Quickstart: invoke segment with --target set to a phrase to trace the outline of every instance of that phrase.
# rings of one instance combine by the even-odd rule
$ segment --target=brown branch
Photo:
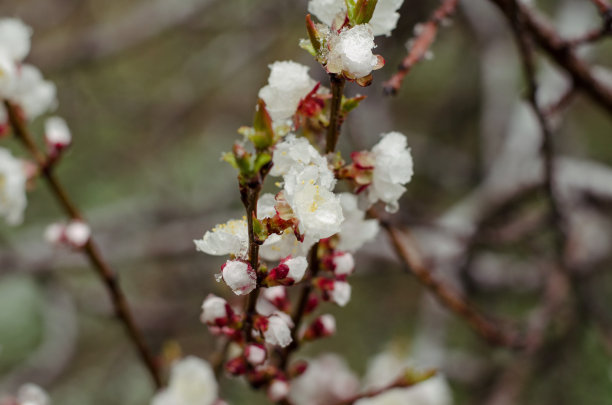
[[[411,46],[408,54],[401,63],[397,71],[388,81],[383,84],[383,90],[385,94],[394,95],[399,91],[405,77],[410,71],[414,65],[423,59],[436,38],[437,33],[440,26],[445,19],[451,16],[454,12],[459,0],[443,0],[442,4],[435,10],[429,21],[421,24]]]
[[[522,349],[525,345],[524,339],[516,332],[511,333],[489,319],[482,314],[464,297],[450,287],[437,280],[423,262],[422,256],[416,243],[408,233],[400,231],[384,220],[379,221],[389,236],[392,245],[397,255],[409,270],[438,300],[442,304],[453,313],[465,319],[472,329],[490,343],[514,349]],[[379,218],[375,211],[371,210],[369,212],[372,217]]]
[[[122,322],[130,338],[158,389],[162,386],[162,379],[154,357],[148,347],[142,334],[135,322],[127,301],[119,284],[115,273],[105,261],[93,239],[91,237],[81,251],[87,258],[102,280],[110,296],[116,315]],[[51,166],[47,164],[47,159],[38,147],[15,106],[6,100],[4,104],[8,113],[10,123],[16,136],[25,146],[33,157],[43,177],[51,189],[53,195],[70,218],[74,220],[83,220],[83,216],[75,205],[70,199],[62,185],[52,172]]]
[[[612,89],[596,79],[592,73],[589,66],[577,57],[569,42],[563,39],[546,23],[536,16],[534,12],[523,4],[514,5],[514,0],[488,0],[497,5],[510,22],[518,15],[522,21],[522,28],[528,32],[538,46],[558,65],[570,75],[577,89],[581,90],[594,101],[610,113],[612,113]]]
[[[329,76],[332,95],[330,117],[329,124],[327,129],[326,144],[325,152],[328,153],[334,152],[340,135],[340,131],[343,119],[342,120],[341,107],[342,99],[345,82],[345,78],[341,75],[330,73]]]

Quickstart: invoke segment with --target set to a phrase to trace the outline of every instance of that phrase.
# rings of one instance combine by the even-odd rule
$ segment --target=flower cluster
[[[213,335],[223,335],[232,342],[232,354],[225,364],[225,370],[232,375],[245,377],[252,387],[265,388],[271,401],[279,401],[299,389],[299,376],[311,369],[301,362],[289,363],[289,355],[299,345],[334,335],[337,327],[335,318],[330,313],[316,313],[323,302],[330,302],[342,307],[349,303],[352,291],[349,278],[355,271],[354,253],[378,234],[378,220],[369,218],[365,210],[381,200],[389,210],[394,210],[412,175],[412,162],[405,136],[395,132],[386,134],[372,150],[352,154],[353,163],[347,165],[339,154],[329,153],[335,149],[334,131],[339,131],[341,122],[365,97],[343,97],[338,81],[350,80],[366,86],[371,80],[371,71],[382,66],[382,58],[373,54],[374,35],[389,34],[397,21],[396,12],[402,2],[381,2],[381,11],[375,11],[375,1],[337,2],[312,0],[309,8],[324,24],[316,24],[307,16],[308,43],[304,45],[331,76],[331,90],[309,77],[309,67],[290,61],[271,63],[268,83],[260,91],[252,126],[238,129],[245,138],[221,157],[238,171],[238,188],[247,215],[216,226],[194,242],[198,251],[226,258],[215,278],[226,285],[237,296],[246,296],[244,308],[230,304],[226,299],[211,294],[203,301],[201,319]],[[275,177],[276,194],[262,192],[267,177]],[[357,386],[352,378],[339,377],[345,385]],[[341,392],[324,396],[343,400]],[[353,188],[353,192],[338,192],[347,185]],[[296,284],[301,294],[292,297]]]

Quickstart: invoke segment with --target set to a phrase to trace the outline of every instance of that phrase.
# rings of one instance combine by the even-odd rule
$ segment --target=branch
[[[383,90],[385,94],[394,95],[399,91],[405,77],[410,71],[413,66],[424,58],[429,49],[436,37],[439,27],[444,20],[453,14],[459,1],[457,0],[443,0],[442,4],[434,12],[429,21],[420,25],[416,38],[415,38],[407,56],[403,60],[398,69],[398,72],[393,75],[388,81],[383,84]]]
[[[501,326],[494,323],[483,315],[470,303],[456,291],[445,285],[435,278],[432,273],[424,264],[418,247],[409,234],[404,233],[406,237],[402,238],[400,231],[387,222],[379,219],[381,224],[387,233],[394,249],[399,258],[419,281],[448,309],[457,315],[465,319],[472,329],[490,343],[514,349],[522,349],[526,343],[518,333],[509,333],[503,330]],[[378,219],[378,215],[371,209],[369,214]]]
[[[489,0],[496,4],[511,23],[515,17],[515,13],[522,21],[522,28],[528,32],[539,47],[554,61],[571,76],[577,89],[581,90],[593,100],[607,111],[612,114],[612,90],[604,84],[597,80],[592,73],[589,66],[576,56],[570,42],[563,39],[551,27],[536,16],[532,10],[520,3],[514,7],[514,0]]]
[[[114,271],[106,263],[93,239],[91,237],[81,251],[87,258],[102,280],[110,296],[115,313],[124,325],[132,342],[136,348],[143,362],[147,368],[157,388],[162,387],[162,379],[153,355],[148,347],[142,334],[135,322],[127,301],[120,287]],[[62,185],[53,173],[45,155],[41,152],[19,114],[16,107],[8,101],[3,101],[9,116],[10,123],[16,136],[26,147],[35,160],[38,167],[56,199],[69,217],[74,220],[83,220],[83,216],[75,205],[70,199]]]
[[[339,138],[341,126],[343,122],[340,110],[345,82],[345,78],[341,75],[331,73],[329,75],[332,95],[329,125],[327,129],[326,146],[326,153],[334,152]]]

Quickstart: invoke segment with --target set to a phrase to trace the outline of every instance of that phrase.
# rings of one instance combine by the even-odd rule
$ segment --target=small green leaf
[[[255,238],[258,243],[262,243],[266,240],[268,236],[267,227],[258,219],[257,218],[253,212],[253,230]]]
[[[341,109],[343,114],[345,115],[347,114],[359,106],[360,102],[364,100],[367,96],[360,96],[362,95],[350,98],[343,97],[342,100]]]
[[[358,25],[368,23],[371,19],[373,15],[378,0],[358,0],[355,8],[354,21],[354,25]]]
[[[345,2],[347,9],[347,16],[351,25],[351,26],[358,25],[354,23],[356,15],[356,5],[355,0],[345,0]]]
[[[267,164],[272,160],[272,156],[268,153],[266,152],[262,152],[257,155],[254,162],[253,168],[253,172],[257,173],[258,172]]]
[[[234,155],[232,152],[226,152],[222,154],[221,159],[221,160],[226,162],[236,169],[239,169],[239,167]]]
[[[317,55],[320,51],[321,47],[321,38],[320,34],[311,18],[309,13],[306,17],[306,25],[309,38],[313,48]]]
[[[253,126],[254,130],[254,134],[250,134],[249,138],[253,143],[257,149],[265,149],[272,145],[273,145],[275,137],[272,120],[266,108],[265,102],[261,99],[259,99],[256,109]]]

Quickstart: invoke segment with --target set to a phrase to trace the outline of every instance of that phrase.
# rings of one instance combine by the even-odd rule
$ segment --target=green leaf
[[[262,168],[272,160],[272,156],[268,153],[266,152],[262,152],[257,155],[254,162],[253,169],[255,173],[259,172]]]
[[[345,2],[347,9],[347,15],[351,26],[357,25],[356,23],[355,25],[356,9],[356,4],[355,0],[345,0]]]
[[[320,53],[321,45],[321,36],[314,23],[311,18],[309,13],[306,17],[306,25],[309,38],[313,48],[316,54]]]
[[[360,102],[364,100],[367,96],[355,96],[357,97],[348,98],[344,97],[342,98],[341,109],[343,115],[347,114],[359,106]]]
[[[378,0],[358,0],[355,9],[354,21],[354,25],[364,24],[370,21],[374,12]]]
[[[221,160],[224,161],[228,163],[236,169],[239,169],[239,167],[234,155],[232,152],[226,152],[222,154]]]
[[[259,98],[254,118],[254,133],[248,137],[257,149],[264,149],[269,147],[274,144],[275,137],[272,120],[266,108],[265,102]]]
[[[268,236],[267,227],[258,219],[257,218],[253,212],[253,230],[255,237],[256,241],[262,243],[266,240]]]

